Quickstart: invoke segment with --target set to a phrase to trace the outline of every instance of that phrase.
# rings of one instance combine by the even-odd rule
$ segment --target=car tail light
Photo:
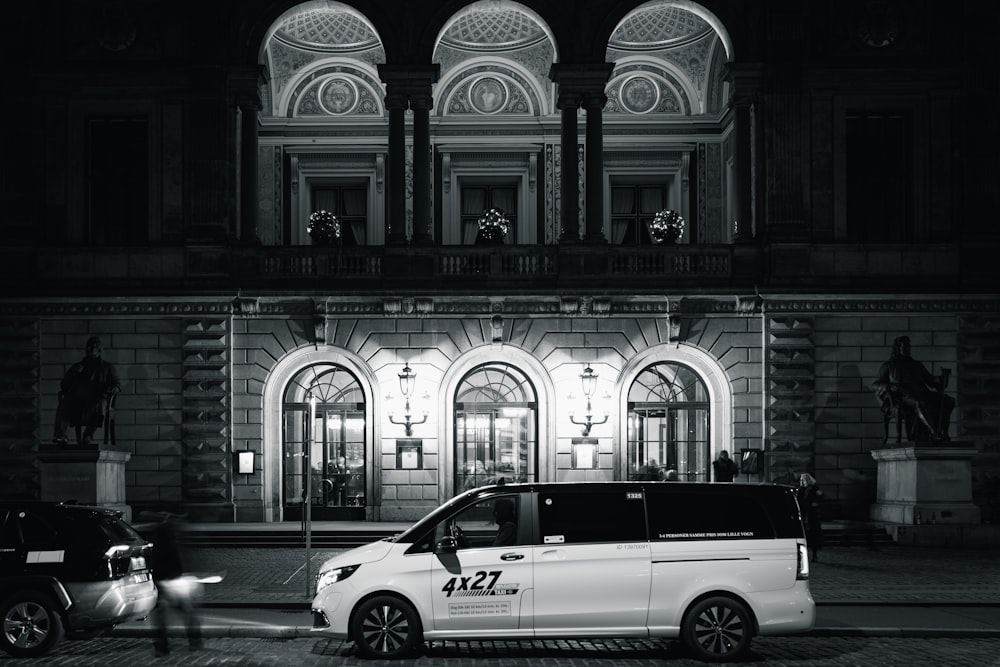
[[[796,580],[805,580],[809,579],[809,563],[807,546],[802,543],[797,543],[797,565]]]

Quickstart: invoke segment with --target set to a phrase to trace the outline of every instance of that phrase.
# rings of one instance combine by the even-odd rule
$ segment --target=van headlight
[[[343,566],[323,571],[320,572],[317,578],[316,591],[317,594],[325,588],[337,582],[342,581],[351,576],[361,565],[350,565],[348,566]]]

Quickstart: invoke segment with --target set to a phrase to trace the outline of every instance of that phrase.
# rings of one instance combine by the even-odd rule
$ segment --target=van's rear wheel
[[[752,616],[746,605],[735,599],[722,596],[705,598],[690,608],[682,623],[681,636],[684,643],[699,659],[709,661],[730,661],[739,659],[747,653],[753,636],[753,625]]]
[[[404,657],[413,651],[422,641],[422,631],[418,614],[411,605],[399,598],[392,596],[376,596],[362,603],[358,608],[351,622],[351,635],[361,656],[374,659],[395,659]]]
[[[55,601],[48,595],[33,591],[20,591],[6,597],[0,604],[0,618],[2,618],[2,631],[0,631],[0,649],[15,657],[37,657],[49,652],[61,639],[63,635],[62,617]]]

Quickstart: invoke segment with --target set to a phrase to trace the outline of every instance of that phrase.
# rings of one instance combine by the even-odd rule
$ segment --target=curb
[[[785,636],[790,637],[853,637],[876,638],[958,638],[969,639],[1000,638],[1000,629],[914,628],[878,627],[848,628],[844,627],[818,627],[806,632]],[[323,634],[314,632],[307,626],[293,626],[251,627],[245,626],[211,626],[202,628],[202,638],[274,638],[285,639],[324,638]],[[155,635],[153,628],[117,628],[109,634],[116,637],[128,637],[133,638],[146,637],[151,638]],[[173,628],[170,633],[171,637],[185,637],[183,628]],[[529,639],[520,641],[533,641]]]

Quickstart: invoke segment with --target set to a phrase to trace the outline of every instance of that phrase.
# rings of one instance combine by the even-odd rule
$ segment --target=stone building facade
[[[651,459],[691,480],[706,480],[719,451],[760,455],[740,483],[793,482],[803,471],[816,475],[828,496],[827,518],[866,520],[876,492],[875,449],[885,447],[882,414],[870,386],[897,336],[909,335],[914,357],[936,375],[950,370],[949,392],[957,400],[949,437],[974,447],[972,490],[986,522],[1000,517],[1000,417],[994,392],[1000,373],[1000,299],[995,258],[1000,238],[990,207],[1000,127],[997,74],[987,48],[999,11],[987,3],[957,2],[945,18],[908,3],[826,3],[660,0],[648,2],[432,2],[246,2],[235,15],[225,6],[65,4],[32,15],[71,37],[55,45],[15,34],[5,46],[29,71],[25,86],[39,113],[5,107],[0,257],[4,400],[0,406],[0,495],[57,497],[44,478],[62,376],[96,334],[121,377],[112,449],[125,453],[124,496],[133,511],[181,506],[203,521],[298,521],[307,497],[320,519],[415,520],[471,483],[636,478]],[[309,214],[328,207],[340,218],[340,243],[315,245],[308,232]],[[501,245],[483,245],[478,220],[489,207],[504,208],[511,229]],[[651,225],[667,209],[687,220],[675,244],[656,244]],[[968,37],[946,50],[931,49],[942,26]]]

